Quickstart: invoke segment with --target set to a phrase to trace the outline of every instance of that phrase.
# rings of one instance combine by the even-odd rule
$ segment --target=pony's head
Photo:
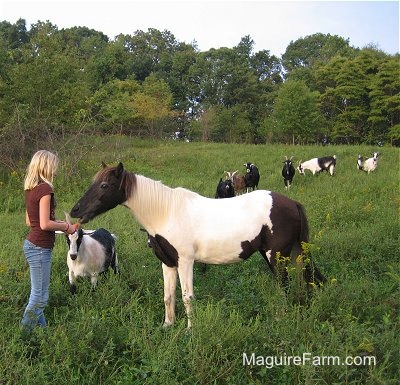
[[[124,169],[123,164],[119,163],[117,167],[109,167],[103,162],[102,164],[103,168],[95,176],[91,185],[85,193],[73,207],[71,210],[70,214],[72,218],[79,218],[79,223],[85,223],[89,221],[100,214],[105,212],[125,202],[129,196],[126,186],[127,173]]]

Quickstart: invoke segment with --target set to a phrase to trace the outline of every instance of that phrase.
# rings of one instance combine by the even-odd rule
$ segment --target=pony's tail
[[[299,211],[300,223],[300,229],[299,238],[300,246],[302,242],[307,243],[309,242],[309,229],[308,222],[304,207],[299,203],[297,203],[298,213]]]
[[[300,218],[300,222],[299,244],[292,252],[292,257],[296,258],[298,256],[303,254],[303,243],[309,243],[309,229],[308,222],[304,207],[298,203],[297,205],[299,213]],[[306,282],[309,283],[321,284],[327,281],[326,277],[320,272],[316,265],[312,260],[311,255],[307,255],[309,260],[305,265],[304,276]]]

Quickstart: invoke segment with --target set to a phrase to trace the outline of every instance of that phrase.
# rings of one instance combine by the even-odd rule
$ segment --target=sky
[[[237,45],[244,36],[249,35],[254,42],[254,51],[268,50],[273,55],[280,57],[292,41],[317,33],[337,35],[349,40],[351,46],[361,48],[371,44],[389,54],[399,53],[399,1],[279,1],[257,0],[119,0],[0,0],[0,20],[14,23],[20,18],[25,19],[29,30],[31,24],[40,21],[49,21],[60,29],[78,26],[83,26],[103,32],[112,40],[120,33],[133,35],[137,30],[147,31],[150,27],[162,31],[167,30],[173,34],[178,42],[195,43],[200,51],[223,47],[231,48]]]

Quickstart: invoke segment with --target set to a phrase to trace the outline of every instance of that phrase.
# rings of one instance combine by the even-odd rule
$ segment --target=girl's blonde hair
[[[38,150],[33,156],[27,170],[24,182],[24,190],[31,190],[39,184],[44,182],[52,186],[54,176],[56,173],[58,165],[58,156],[49,151],[45,150]]]

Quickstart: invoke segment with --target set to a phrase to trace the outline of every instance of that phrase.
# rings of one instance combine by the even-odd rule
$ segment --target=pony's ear
[[[116,175],[118,178],[123,174],[121,173],[125,170],[124,169],[122,162],[120,162],[117,167],[116,170]]]
[[[107,165],[103,160],[102,162],[101,165],[102,163],[102,168],[106,168],[107,166]]]

